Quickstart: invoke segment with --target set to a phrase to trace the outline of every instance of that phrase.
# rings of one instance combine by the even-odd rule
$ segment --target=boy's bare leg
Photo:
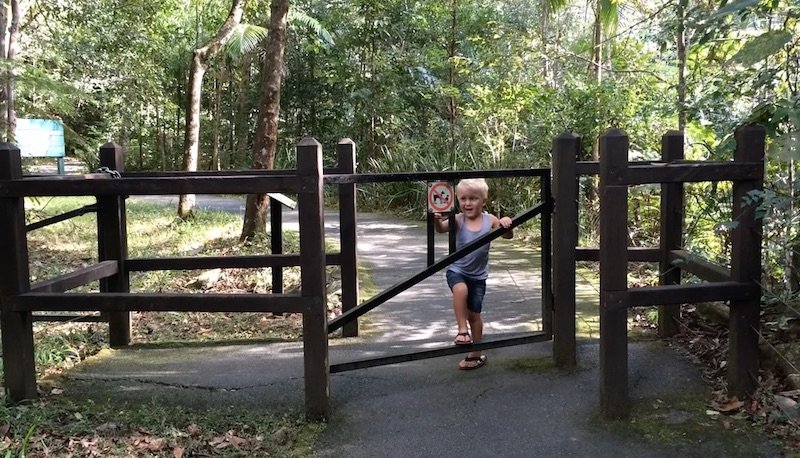
[[[467,313],[467,320],[469,323],[472,334],[473,343],[477,343],[481,341],[482,337],[483,325],[481,314],[469,311]],[[473,351],[468,353],[467,357],[472,360],[462,360],[459,364],[459,368],[466,369],[483,366],[484,362],[473,358],[480,358],[482,354],[480,351]]]
[[[468,332],[467,321],[467,315],[468,311],[467,306],[467,300],[468,290],[466,284],[462,282],[454,285],[452,289],[454,314],[457,322],[458,329],[458,333],[463,333]],[[458,340],[467,340],[462,336],[460,336]]]
[[[467,317],[470,327],[472,334],[473,343],[478,343],[482,341],[483,324],[481,314],[470,311],[467,312]],[[468,357],[481,357],[481,352],[479,351],[468,352]]]

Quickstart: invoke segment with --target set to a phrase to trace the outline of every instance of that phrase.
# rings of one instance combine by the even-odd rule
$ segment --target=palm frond
[[[569,0],[541,0],[541,7],[545,15],[550,15],[564,8],[569,2]]]
[[[604,29],[609,35],[614,33],[618,24],[619,18],[619,7],[618,0],[598,0],[597,8],[599,9],[599,18]]]
[[[334,37],[330,32],[321,25],[319,21],[302,11],[295,8],[292,8],[289,13],[289,22],[299,24],[304,26],[310,28],[325,45],[330,46],[334,46]]]
[[[258,49],[261,43],[265,40],[268,35],[268,29],[263,27],[251,24],[239,24],[231,38],[226,44],[226,49],[228,54],[232,59],[236,59],[246,54],[254,51]]]

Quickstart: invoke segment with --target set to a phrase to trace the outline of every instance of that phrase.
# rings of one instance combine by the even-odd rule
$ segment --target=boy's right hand
[[[449,214],[444,214],[436,211],[433,215],[433,219],[435,231],[441,233],[447,232],[449,229]]]

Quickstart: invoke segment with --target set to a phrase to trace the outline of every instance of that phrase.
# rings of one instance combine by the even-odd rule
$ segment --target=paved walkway
[[[476,371],[458,371],[458,355],[331,375],[332,418],[314,450],[319,457],[629,456],[633,457],[692,456],[779,456],[778,449],[764,440],[724,431],[720,422],[706,416],[704,404],[708,388],[702,386],[697,370],[674,354],[661,341],[630,343],[630,394],[651,421],[646,424],[608,424],[598,420],[598,343],[592,340],[579,342],[579,369],[568,372],[555,371],[550,364],[551,342],[488,351],[488,365]],[[191,404],[200,408],[234,404],[246,408],[276,411],[303,410],[302,347],[300,343],[282,343],[153,349],[130,348],[88,361],[71,374],[76,389],[90,388],[96,396],[114,395],[127,399]],[[440,273],[366,314],[366,337],[331,341],[331,363],[450,345],[455,331],[449,293]],[[485,305],[486,337],[538,329],[541,312],[537,253],[508,240],[493,243],[491,274]],[[369,268],[377,288],[387,288],[425,267],[425,226],[382,215],[359,215],[359,255]],[[338,233],[338,225],[332,214],[325,223],[328,237]],[[439,256],[444,255],[446,239],[441,235]]]

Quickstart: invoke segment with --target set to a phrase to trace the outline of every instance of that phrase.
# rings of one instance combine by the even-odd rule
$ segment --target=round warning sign
[[[432,182],[428,184],[428,206],[430,212],[450,212],[453,208],[455,195],[452,184],[448,182]]]

